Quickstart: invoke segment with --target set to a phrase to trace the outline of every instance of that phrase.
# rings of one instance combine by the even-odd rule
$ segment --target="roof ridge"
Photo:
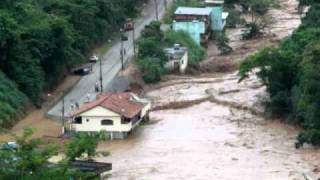
[[[102,97],[103,101],[102,99],[101,102],[97,104],[100,105],[103,103],[113,95],[109,93],[108,94],[107,93],[105,97]]]

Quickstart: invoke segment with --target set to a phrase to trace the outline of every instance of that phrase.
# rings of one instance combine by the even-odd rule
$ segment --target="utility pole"
[[[65,94],[63,90],[62,94],[63,92],[62,97],[62,114],[61,119],[63,128],[62,126],[63,129],[62,130],[63,135],[65,132]]]
[[[167,9],[167,0],[164,0],[164,5],[166,11]]]
[[[157,0],[154,0],[155,6],[156,18],[157,22],[159,20],[158,9],[158,4]]]
[[[103,83],[102,70],[102,60],[101,55],[99,59],[100,71],[100,91],[102,94],[103,90]]]
[[[124,59],[123,44],[123,31],[124,30],[120,29],[121,35],[120,39],[121,43],[121,48],[120,52],[121,58],[121,68],[123,72],[124,69],[124,61],[123,63]]]
[[[132,23],[133,25],[132,34],[133,37],[132,38],[133,43],[133,47],[134,57],[136,56],[135,45],[135,25],[133,20]]]

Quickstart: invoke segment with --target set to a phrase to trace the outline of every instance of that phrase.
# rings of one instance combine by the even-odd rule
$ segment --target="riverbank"
[[[241,29],[234,29],[226,30],[230,40],[230,45],[234,51],[228,55],[221,55],[213,43],[208,48],[208,58],[201,63],[201,71],[205,72],[198,75],[169,75],[164,77],[160,83],[144,86],[148,96],[153,101],[153,110],[150,114],[151,121],[135,130],[127,140],[107,142],[99,144],[99,150],[108,150],[112,153],[110,157],[98,159],[104,161],[112,161],[114,169],[111,179],[207,179],[254,180],[258,179],[273,180],[304,180],[306,176],[315,178],[320,176],[319,151],[313,147],[307,147],[297,150],[293,146],[300,129],[291,125],[283,123],[278,119],[267,118],[263,111],[263,99],[266,95],[265,88],[256,77],[252,76],[239,84],[236,70],[239,63],[249,55],[267,46],[277,46],[281,39],[291,34],[300,24],[300,16],[297,11],[298,2],[294,0],[279,0],[280,4],[279,9],[273,9],[269,12],[276,20],[267,33],[263,38],[245,41],[241,39]],[[125,73],[137,78],[139,72],[132,66]]]
[[[207,74],[196,78],[173,79],[170,83],[164,82],[150,87],[147,96],[152,99],[155,108],[159,106],[168,107],[161,110],[155,110],[150,113],[151,121],[138,129],[126,140],[108,142],[100,144],[99,150],[110,150],[112,156],[98,159],[104,161],[112,161],[114,169],[111,179],[210,179],[214,178],[236,180],[244,179],[248,180],[263,179],[267,180],[274,179],[303,179],[304,174],[313,177],[319,176],[319,165],[317,160],[320,156],[319,152],[311,147],[300,150],[294,148],[295,137],[300,129],[284,123],[276,119],[269,119],[259,114],[253,115],[249,108],[254,109],[258,112],[263,112],[260,97],[264,96],[265,90],[254,76],[238,85],[236,73],[222,75]],[[190,102],[184,107],[180,108],[164,106],[173,102],[178,103]],[[208,98],[214,96],[215,100]]]

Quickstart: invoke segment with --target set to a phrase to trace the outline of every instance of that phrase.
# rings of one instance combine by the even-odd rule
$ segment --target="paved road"
[[[69,93],[65,95],[65,115],[69,115],[72,111],[71,104],[77,101],[80,105],[87,101],[87,94],[90,94],[90,99],[95,98],[96,94],[94,90],[94,85],[99,79],[100,72],[99,71],[99,63],[96,63],[93,67],[93,72],[88,75],[83,77],[78,83]],[[103,84],[104,90],[109,89],[112,81],[117,75],[121,68],[120,52],[120,48],[121,44],[119,39],[102,57],[102,62]],[[153,0],[149,0],[149,2],[145,6],[140,17],[137,19],[135,19],[135,39],[139,38],[144,26],[148,24],[152,21],[156,19],[155,4]],[[123,44],[126,50],[125,63],[131,60],[133,56],[133,36],[131,31],[126,33],[128,40]],[[46,115],[52,118],[56,119],[60,119],[62,114],[62,101],[59,101],[55,106],[48,111]],[[164,16],[165,12],[164,0],[158,0],[158,10],[160,18]]]

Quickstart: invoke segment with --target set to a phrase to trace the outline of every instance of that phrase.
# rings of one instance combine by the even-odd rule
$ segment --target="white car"
[[[89,60],[91,61],[89,62],[98,62],[99,61],[99,57],[96,55],[92,55],[94,56],[91,56]]]

